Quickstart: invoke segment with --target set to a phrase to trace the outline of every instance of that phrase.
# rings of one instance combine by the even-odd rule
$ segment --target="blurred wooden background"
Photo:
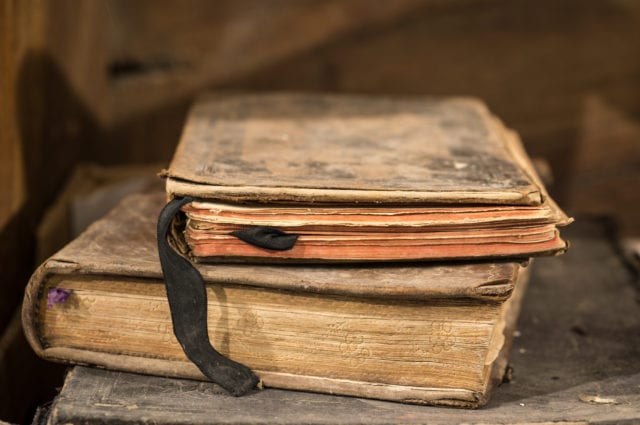
[[[624,234],[640,236],[640,2],[633,0],[323,0],[178,0],[0,0],[0,195],[0,268],[3,278],[0,305],[0,329],[11,329],[26,280],[35,266],[34,229],[75,165],[84,160],[104,165],[134,163],[167,163],[174,151],[189,104],[202,90],[291,90],[399,94],[473,95],[483,98],[497,115],[520,133],[530,154],[547,158],[555,178],[552,191],[561,205],[571,213],[614,216]],[[0,419],[18,421],[24,406],[9,412],[5,406],[20,392],[12,381],[5,348],[16,344],[15,329],[0,340]]]

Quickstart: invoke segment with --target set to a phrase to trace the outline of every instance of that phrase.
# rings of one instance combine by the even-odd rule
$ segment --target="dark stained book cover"
[[[468,98],[401,97],[395,98],[323,94],[212,95],[199,100],[191,111],[178,148],[167,172],[169,193],[200,195],[205,198],[227,197],[264,202],[272,201],[405,203],[410,202],[450,203],[539,204],[543,201],[543,193],[516,151],[520,148],[503,136],[505,129],[480,100]]]

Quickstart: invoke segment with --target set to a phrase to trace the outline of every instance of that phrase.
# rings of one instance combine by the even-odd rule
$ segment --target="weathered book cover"
[[[239,265],[235,264],[197,265],[207,284],[209,334],[214,346],[223,354],[252,368],[266,386],[419,403],[475,407],[484,404],[493,385],[502,378],[527,268],[517,262],[478,262],[446,265],[412,264],[311,266]],[[46,359],[166,376],[203,379],[203,375],[185,356],[171,330],[171,320],[156,250],[155,218],[165,201],[164,194],[132,196],[41,266],[33,275],[26,292],[23,309],[23,324],[33,350]]]
[[[173,195],[191,195],[206,198],[268,202],[275,201],[372,203],[517,204],[540,205],[543,201],[543,189],[531,177],[514,145],[505,139],[503,127],[481,101],[469,98],[439,98],[423,97],[387,98],[360,96],[309,94],[259,94],[255,95],[214,95],[202,98],[191,111],[178,148],[168,171],[167,191]]]
[[[185,221],[174,234],[185,252],[197,261],[224,260],[297,261],[385,261],[524,257],[562,252],[567,248],[556,228],[571,221],[550,199],[515,134],[504,127],[479,100],[468,98],[387,98],[360,96],[306,94],[268,94],[264,95],[220,95],[205,97],[197,102],[189,116],[181,140],[166,175],[168,198],[187,196],[197,200],[183,207]],[[259,226],[267,226],[298,237],[294,247],[277,250],[250,242],[237,234]]]

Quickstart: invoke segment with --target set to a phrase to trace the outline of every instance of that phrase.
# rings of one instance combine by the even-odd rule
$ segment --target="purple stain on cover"
[[[48,295],[47,308],[51,308],[56,304],[65,302],[71,294],[73,290],[69,289],[55,288],[49,288]]]

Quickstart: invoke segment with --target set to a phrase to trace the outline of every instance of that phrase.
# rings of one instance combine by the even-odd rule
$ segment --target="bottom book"
[[[528,271],[526,263],[504,261],[449,264],[280,265],[218,264],[196,265],[207,283],[209,336],[214,347],[223,354],[252,368],[265,386],[425,404],[477,407],[485,404],[493,387],[502,379]],[[172,331],[172,324],[156,250],[155,229],[157,214],[164,204],[164,194],[133,195],[38,268],[27,287],[23,308],[23,323],[28,340],[36,352],[46,359],[157,375],[205,379],[198,369],[186,358]]]

